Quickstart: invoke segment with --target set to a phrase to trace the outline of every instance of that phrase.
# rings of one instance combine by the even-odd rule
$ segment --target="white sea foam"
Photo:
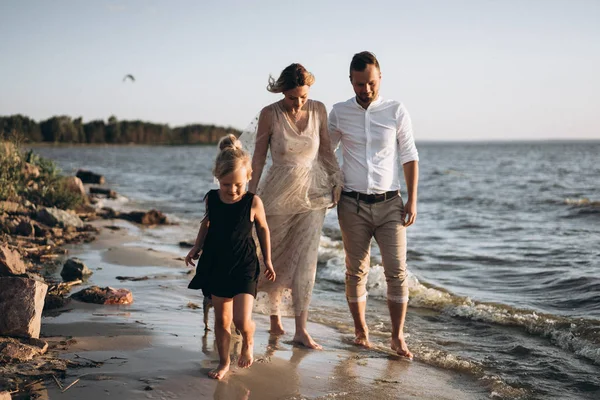
[[[122,211],[125,208],[126,204],[130,202],[130,199],[122,195],[118,194],[116,199],[105,198],[101,198],[97,199],[97,202],[93,205],[99,209],[105,207],[111,208],[118,211]]]
[[[413,348],[418,356],[419,361],[441,368],[466,373],[476,377],[490,390],[490,398],[499,398],[522,399],[528,398],[528,392],[521,388],[516,388],[509,385],[500,377],[487,374],[483,365],[477,361],[458,356],[442,350],[430,347],[421,343],[414,346]]]
[[[477,321],[482,321],[507,326],[520,326],[530,333],[546,337],[559,347],[591,360],[596,364],[600,365],[600,343],[597,336],[585,332],[590,326],[597,325],[597,321],[588,321],[581,319],[570,319],[563,317],[543,314],[530,310],[517,309],[506,305],[475,302],[468,297],[457,296],[439,289],[429,287],[419,284],[410,288],[410,305],[433,309],[455,317],[465,318]]]

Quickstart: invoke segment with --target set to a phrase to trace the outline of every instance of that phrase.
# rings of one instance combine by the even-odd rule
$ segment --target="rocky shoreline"
[[[0,202],[0,399],[26,398],[30,388],[42,381],[52,379],[60,386],[60,379],[64,377],[68,368],[90,367],[89,362],[84,360],[66,360],[58,357],[59,352],[67,349],[73,339],[47,341],[40,338],[42,316],[55,312],[73,299],[96,304],[130,304],[133,300],[132,293],[126,289],[87,287],[71,294],[72,289],[83,284],[92,273],[79,259],[68,257],[68,251],[64,246],[94,241],[100,229],[90,224],[93,220],[118,218],[144,225],[168,224],[167,216],[156,210],[121,213],[109,208],[100,208],[95,205],[99,197],[113,197],[118,195],[114,191],[98,186],[104,183],[104,178],[89,171],[80,171],[73,177],[52,176],[52,182],[59,182],[60,198],[76,198],[74,207],[66,207],[58,201],[59,208],[48,203],[48,195],[38,202],[31,201],[33,191],[46,193],[50,190],[58,190],[47,185],[48,178],[35,164],[27,162],[17,146],[1,142],[0,155],[2,159],[0,182],[4,185],[14,184],[15,189]],[[60,281],[55,273],[61,266]],[[11,175],[10,167],[18,171]]]

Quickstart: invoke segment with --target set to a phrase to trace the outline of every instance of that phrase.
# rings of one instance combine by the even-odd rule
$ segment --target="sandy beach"
[[[51,341],[73,339],[61,357],[87,362],[90,367],[70,369],[61,383],[63,388],[78,379],[77,383],[63,393],[52,379],[36,387],[41,399],[99,399],[109,397],[124,399],[386,399],[471,399],[488,398],[489,394],[472,376],[450,372],[415,361],[411,362],[396,356],[382,347],[371,350],[359,349],[351,344],[351,336],[324,325],[310,322],[310,330],[317,341],[323,345],[324,351],[312,351],[292,344],[293,319],[284,319],[286,334],[281,337],[272,337],[267,333],[268,316],[256,313],[255,362],[250,369],[241,369],[234,365],[241,345],[241,337],[234,336],[231,349],[234,367],[223,381],[211,380],[206,373],[219,362],[212,330],[205,333],[202,321],[202,309],[194,306],[202,304],[202,294],[185,288],[190,277],[180,258],[185,255],[185,248],[178,254],[141,247],[138,228],[126,222],[102,221],[101,225],[117,225],[120,229],[104,229],[96,242],[70,249],[71,254],[84,260],[94,273],[87,284],[131,289],[135,302],[128,306],[102,306],[73,301],[57,316],[45,317],[42,322],[42,336]],[[150,277],[140,281],[118,281],[115,276]]]

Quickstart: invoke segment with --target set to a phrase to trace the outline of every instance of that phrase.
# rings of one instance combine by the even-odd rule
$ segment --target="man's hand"
[[[199,257],[200,249],[194,246],[189,252],[186,257],[185,260],[185,265],[187,266],[192,265],[190,266],[195,266],[194,262],[191,260],[197,260]]]
[[[407,227],[411,225],[416,221],[417,213],[417,207],[416,202],[415,200],[414,202],[412,198],[409,198],[404,206],[404,210],[402,218],[404,222],[403,223],[404,226]]]
[[[341,197],[342,187],[337,185],[332,188],[332,206],[328,207],[330,208],[333,208],[337,206]]]

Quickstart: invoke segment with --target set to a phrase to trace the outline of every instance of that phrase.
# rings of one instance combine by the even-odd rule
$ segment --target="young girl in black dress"
[[[219,189],[209,191],[205,197],[206,207],[206,215],[202,221],[194,246],[187,255],[185,261],[186,265],[194,265],[193,260],[198,258],[198,254],[202,251],[196,270],[196,275],[188,286],[192,289],[202,289],[205,296],[211,295],[215,313],[215,333],[220,362],[218,367],[208,373],[210,377],[221,380],[229,370],[230,364],[229,350],[231,337],[231,320],[243,336],[242,348],[238,363],[238,367],[247,368],[253,363],[253,337],[256,326],[251,317],[260,269],[255,244],[252,235],[252,227],[255,225],[264,260],[266,278],[275,281],[275,274],[271,260],[270,235],[262,202],[258,196],[245,190],[252,173],[250,155],[241,148],[241,144],[233,134],[220,139],[219,150],[213,172],[219,183]]]

